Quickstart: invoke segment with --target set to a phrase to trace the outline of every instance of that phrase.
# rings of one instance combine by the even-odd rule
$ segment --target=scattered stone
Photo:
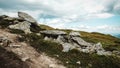
[[[23,57],[25,58],[20,59],[25,62],[25,61],[31,59],[28,57]]]
[[[55,64],[51,64],[50,63],[49,68],[55,68],[57,66]]]
[[[66,61],[67,64],[70,62]]]
[[[40,33],[36,33],[36,35],[41,36],[41,34]]]
[[[31,16],[24,12],[18,12],[18,15],[21,19],[25,19],[23,20],[28,21],[32,23],[36,23],[36,20]]]
[[[82,63],[79,61],[75,62],[80,65]]]
[[[57,57],[59,57],[59,55],[54,55]]]

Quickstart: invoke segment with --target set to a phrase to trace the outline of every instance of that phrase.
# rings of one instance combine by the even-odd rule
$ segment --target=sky
[[[28,13],[30,15],[35,18],[38,22],[38,23],[48,25],[55,28],[66,29],[70,29],[83,31],[92,32],[98,32],[110,34],[120,34],[120,0],[9,0],[11,1],[5,0],[0,0],[0,15],[1,15],[5,14],[13,17],[17,17],[17,12],[20,11]]]

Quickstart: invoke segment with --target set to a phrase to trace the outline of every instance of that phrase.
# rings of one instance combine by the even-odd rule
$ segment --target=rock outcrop
[[[27,21],[32,23],[36,23],[37,24],[35,19],[31,16],[26,13],[22,12],[18,12],[18,14],[19,18],[20,18]]]
[[[11,17],[4,15],[0,16],[0,21],[1,19],[0,24],[2,28],[5,28],[16,29],[24,31],[27,35],[27,33],[35,32],[39,32],[40,28],[36,21],[36,20],[26,13],[22,12],[18,12],[18,16],[20,16],[18,18],[12,17]]]
[[[63,48],[62,52],[63,51],[64,52],[68,52],[69,50],[76,49],[82,52],[87,53],[95,53],[99,55],[110,55],[113,53],[104,50],[101,43],[94,44],[94,45],[90,43],[87,42],[80,37],[80,33],[78,32],[70,32],[68,36],[67,33],[63,31],[53,30],[46,30],[39,32],[44,35],[44,40],[52,40],[56,42],[61,44]]]
[[[31,33],[30,28],[31,23],[30,23],[26,21],[22,21],[24,22],[19,22],[19,23],[14,25],[10,25],[9,28],[14,29],[18,29],[24,31],[26,33]]]

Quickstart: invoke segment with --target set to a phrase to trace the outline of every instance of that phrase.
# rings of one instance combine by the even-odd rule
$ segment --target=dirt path
[[[16,34],[12,34],[4,30],[0,30],[0,36],[6,37],[11,40],[14,41],[7,47],[5,47],[6,50],[11,51],[19,56],[19,58],[23,61],[28,63],[30,67],[31,68],[66,68],[62,65],[58,64],[58,61],[55,59],[50,57],[43,53],[42,54],[38,53],[35,49],[26,43],[24,42],[20,42],[16,41],[16,39],[18,35]]]

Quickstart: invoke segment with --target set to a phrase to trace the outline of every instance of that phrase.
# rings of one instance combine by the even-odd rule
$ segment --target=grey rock
[[[100,42],[94,45],[95,47],[93,48],[97,51],[104,51],[104,50],[101,43]]]
[[[71,37],[71,39],[79,45],[82,46],[91,46],[91,44],[85,41],[81,38],[79,37]]]
[[[56,65],[55,64],[51,64],[47,67],[52,68],[56,68]]]
[[[65,52],[69,52],[67,51],[74,49],[76,47],[74,46],[69,43],[64,43],[62,44],[63,50],[61,51]]]
[[[40,31],[41,34],[52,35],[66,35],[66,32],[57,30],[46,30],[44,31]]]
[[[112,55],[112,52],[108,51],[97,51],[97,54],[100,55]]]
[[[95,52],[96,51],[98,55],[112,55],[112,52],[108,51],[105,51],[104,48],[103,48],[101,43],[100,42],[96,44],[95,44],[93,48],[94,50],[95,48]]]
[[[119,55],[120,57],[120,51],[113,51],[113,54]]]
[[[52,30],[47,30],[39,32],[44,35],[45,35],[44,41],[45,40],[52,40],[56,42],[61,44],[63,48],[62,52],[63,50],[63,52],[67,52],[73,49],[75,49],[81,52],[87,53],[91,53],[89,54],[93,53],[97,53],[99,55],[111,55],[112,53],[108,51],[105,51],[104,48],[103,48],[101,43],[93,44],[87,42],[81,38],[79,33],[77,32],[71,32],[68,36],[64,31]],[[57,38],[54,38],[55,37]]]
[[[25,61],[31,59],[28,57],[24,57],[20,60]]]
[[[30,28],[31,23],[30,23],[26,21],[22,22],[18,22],[20,23],[14,25],[10,25],[9,28],[14,29],[18,29],[24,31],[26,33],[31,33]]]
[[[23,19],[32,23],[36,23],[36,20],[31,16],[24,12],[18,12],[18,16],[22,19]]]
[[[89,49],[82,49],[79,51],[86,53],[90,53]]]
[[[75,62],[78,64],[81,64],[81,62],[79,61]]]
[[[68,34],[71,36],[78,36],[79,38],[80,34],[79,32],[73,32],[73,31]]]

